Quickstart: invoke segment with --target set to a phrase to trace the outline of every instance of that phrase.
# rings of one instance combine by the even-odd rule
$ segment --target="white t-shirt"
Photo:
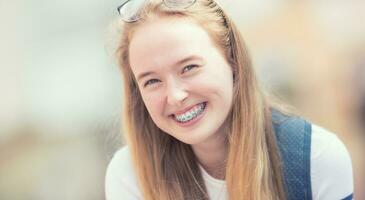
[[[311,178],[312,194],[313,200],[337,200],[342,199],[351,200],[353,192],[353,175],[351,158],[346,148],[336,135],[318,126],[312,124],[311,157]],[[115,153],[107,169],[106,173],[105,184],[106,200],[143,200],[141,192],[138,187],[135,174],[127,147],[123,147]],[[213,178],[200,166],[210,199],[213,200],[228,200],[225,181]]]

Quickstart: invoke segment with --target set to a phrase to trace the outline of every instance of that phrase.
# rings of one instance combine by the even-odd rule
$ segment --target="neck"
[[[212,177],[219,179],[225,179],[225,172],[226,160],[228,152],[228,146],[226,140],[226,134],[223,132],[219,132],[203,143],[194,145],[191,146],[200,164]]]

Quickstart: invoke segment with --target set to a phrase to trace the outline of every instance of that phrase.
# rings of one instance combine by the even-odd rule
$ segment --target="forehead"
[[[146,71],[146,68],[167,66],[187,56],[196,55],[204,58],[209,55],[210,49],[215,48],[208,33],[201,27],[195,23],[189,20],[174,18],[176,19],[159,19],[139,27],[133,35],[131,40],[129,50],[130,62],[132,70],[135,73],[143,70]]]

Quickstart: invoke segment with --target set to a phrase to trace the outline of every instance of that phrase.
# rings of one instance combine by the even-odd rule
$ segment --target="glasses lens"
[[[142,12],[147,0],[129,0],[126,2],[118,7],[118,11],[123,20],[127,22],[133,22],[139,20],[141,16],[141,12]]]
[[[194,4],[196,0],[164,0],[165,5],[170,8],[173,9],[184,9],[189,7]]]

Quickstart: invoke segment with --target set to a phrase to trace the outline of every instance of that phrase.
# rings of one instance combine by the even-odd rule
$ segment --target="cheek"
[[[163,114],[163,100],[162,100],[160,95],[148,94],[146,95],[142,95],[143,100],[146,107],[150,115],[154,121],[158,118]]]
[[[220,68],[216,68],[213,70],[208,70],[201,75],[198,79],[195,79],[194,87],[203,93],[216,93],[220,95],[230,95],[232,91],[231,91],[233,87],[233,77],[232,73],[228,70]]]

